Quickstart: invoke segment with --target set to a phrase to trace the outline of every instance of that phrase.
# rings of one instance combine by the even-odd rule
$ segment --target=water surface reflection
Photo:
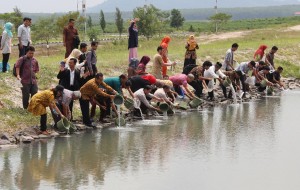
[[[155,122],[146,121],[147,125],[139,122],[121,129],[109,129],[101,131],[95,131],[74,135],[70,138],[58,138],[29,145],[24,145],[17,149],[0,151],[0,189],[7,189],[132,189],[256,189],[300,189],[300,176],[300,151],[297,146],[300,142],[297,109],[300,105],[300,93],[293,93],[279,98],[269,98],[259,101],[236,106],[218,107],[208,110],[179,114],[166,120],[162,118],[156,118]]]

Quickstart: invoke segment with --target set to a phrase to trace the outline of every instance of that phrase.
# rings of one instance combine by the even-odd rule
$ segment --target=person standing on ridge
[[[67,26],[65,28],[64,26],[63,35],[63,44],[66,49],[65,56],[66,59],[69,56],[73,49],[77,49],[80,42],[78,35],[78,31],[77,30],[74,26],[75,24],[75,20],[73,19],[69,19],[69,22]],[[77,44],[77,48],[76,46]]]
[[[129,64],[131,60],[133,58],[137,58],[138,54],[137,56],[138,39],[138,30],[136,22],[140,21],[138,20],[140,19],[136,18],[132,20],[131,19],[131,23],[129,29],[128,27],[129,36],[128,41],[129,57]]]

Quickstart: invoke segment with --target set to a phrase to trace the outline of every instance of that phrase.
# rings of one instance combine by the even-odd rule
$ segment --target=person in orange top
[[[160,45],[163,49],[162,54],[162,58],[164,62],[165,63],[171,62],[170,61],[168,57],[168,46],[171,40],[172,39],[168,36],[165,36],[162,40]],[[162,73],[163,77],[167,76],[167,67],[165,64],[162,68]]]
[[[184,67],[183,70],[186,66],[191,65],[196,65],[197,54],[196,53],[196,49],[199,49],[199,47],[196,41],[195,40],[194,35],[190,35],[190,37],[189,37],[185,47],[186,49],[184,64]]]
[[[257,62],[262,60],[264,56],[265,52],[264,52],[267,48],[267,46],[265,45],[260,45],[259,49],[257,49],[254,55],[254,60],[257,61]]]

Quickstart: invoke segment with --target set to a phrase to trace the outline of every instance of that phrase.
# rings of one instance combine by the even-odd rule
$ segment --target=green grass
[[[224,24],[219,27],[219,31],[228,31],[245,30],[260,29],[273,28],[277,28],[290,26],[298,24],[300,21],[300,17],[294,16],[292,17],[283,17],[273,18],[255,19],[233,20],[229,21],[225,24]],[[189,22],[185,22],[181,30],[188,31],[191,25],[192,25],[196,33],[197,32],[214,32],[215,30],[215,25],[208,21],[191,21]]]
[[[253,54],[260,44],[265,44],[269,46],[268,51],[272,45],[278,46],[279,50],[275,58],[276,67],[280,65],[284,67],[283,76],[300,78],[300,55],[297,51],[299,48],[299,41],[300,31],[285,31],[286,28],[276,28],[254,30],[242,37],[225,39],[207,42],[211,37],[197,39],[201,49],[197,50],[199,64],[208,59],[214,62],[223,60],[226,50],[230,47],[232,43],[237,42],[240,46],[236,54],[235,58],[238,62],[249,61],[253,58]],[[20,102],[20,98],[10,99],[5,99],[6,96],[14,92],[10,83],[2,83],[0,90],[0,102],[6,106],[0,109],[0,131],[15,131],[21,128],[39,124],[39,117],[34,117],[26,111],[14,106],[13,101]],[[99,71],[104,73],[105,76],[117,76],[126,72],[128,64],[128,59],[127,40],[105,43],[101,43],[97,51]],[[36,46],[36,52],[35,56],[38,60],[40,64],[39,85],[40,90],[44,90],[56,85],[58,81],[56,77],[59,70],[59,63],[64,57],[64,48],[60,46],[52,46],[50,48],[50,55],[48,58],[45,46]],[[183,63],[185,50],[184,48],[187,36],[179,37],[171,36],[172,40],[169,46],[169,56],[171,60],[177,60]],[[138,53],[139,57],[146,55],[153,57],[156,52],[156,48],[160,44],[161,36],[150,40],[140,39]],[[9,80],[17,80],[10,74],[4,74],[0,73],[0,81]],[[15,63],[17,50],[15,48],[10,63]],[[182,71],[182,64],[176,65],[176,74]],[[76,119],[80,115],[80,109],[75,111]],[[199,36],[203,37],[204,33]],[[169,75],[174,74],[170,72]]]

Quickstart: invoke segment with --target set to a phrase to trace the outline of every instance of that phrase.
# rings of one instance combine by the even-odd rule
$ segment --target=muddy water
[[[221,190],[264,190],[268,189],[277,190],[287,189],[292,190],[300,190],[300,184],[300,92],[289,92],[279,97],[269,97],[262,100],[237,106],[219,107],[201,112],[187,113],[180,113],[173,117],[141,121],[125,127],[108,129],[101,131],[92,130],[86,133],[74,135],[69,138],[58,138],[29,145],[23,145],[16,149],[0,151],[0,189],[105,189],[112,190],[117,189],[142,190],[191,190],[196,189]]]

